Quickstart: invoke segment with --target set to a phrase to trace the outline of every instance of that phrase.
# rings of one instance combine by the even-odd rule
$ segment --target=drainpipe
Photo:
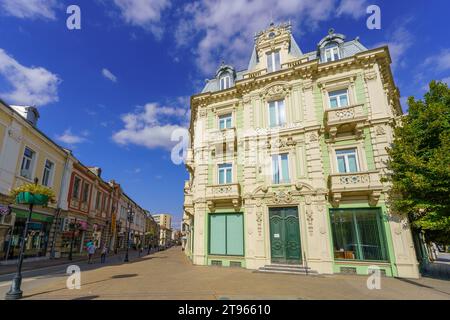
[[[50,254],[50,259],[54,259],[55,255],[55,245],[57,233],[57,223],[61,213],[61,205],[63,194],[63,189],[64,183],[67,177],[68,171],[70,153],[67,153],[67,151],[66,151],[67,155],[64,166],[63,176],[62,177],[60,187],[60,192],[57,203],[57,213],[55,219],[55,225],[54,229],[52,242]]]

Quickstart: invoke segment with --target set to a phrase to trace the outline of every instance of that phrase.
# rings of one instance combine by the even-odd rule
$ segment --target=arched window
[[[220,77],[220,90],[225,90],[229,88],[230,88],[231,84],[231,78],[229,74],[227,72]]]
[[[330,62],[335,61],[340,59],[340,54],[338,44],[334,42],[328,44],[324,47],[323,58],[324,62]]]

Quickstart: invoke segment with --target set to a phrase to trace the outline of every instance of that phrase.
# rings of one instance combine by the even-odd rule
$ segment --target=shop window
[[[385,237],[380,209],[330,209],[330,216],[333,239],[334,253],[334,259],[347,260],[388,261],[387,257]]]
[[[209,217],[210,228],[209,237],[209,254],[214,255],[220,255],[243,256],[244,254],[243,222],[243,214],[211,214]]]

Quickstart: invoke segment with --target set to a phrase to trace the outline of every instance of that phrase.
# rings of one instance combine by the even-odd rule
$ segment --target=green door
[[[297,208],[269,208],[270,229],[271,251],[271,259],[273,263],[278,263],[301,264],[301,249],[299,225],[298,211]]]

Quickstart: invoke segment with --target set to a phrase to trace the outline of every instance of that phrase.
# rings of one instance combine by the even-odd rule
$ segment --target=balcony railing
[[[361,133],[359,129],[361,128],[361,124],[368,119],[366,114],[365,116],[363,105],[359,104],[346,107],[339,108],[333,109],[327,109],[325,112],[325,126],[327,130],[330,134],[332,139],[335,137],[339,130],[343,125],[351,125],[350,128],[354,130],[357,135]]]
[[[244,79],[250,79],[258,77],[267,73],[267,69],[261,69],[259,70],[245,74],[243,76]]]
[[[214,212],[214,207],[216,203],[220,202],[224,203],[229,202],[236,208],[237,208],[240,202],[240,184],[224,184],[222,185],[215,185],[207,186],[206,191],[206,199],[208,203],[209,208]]]
[[[383,187],[380,180],[380,175],[379,171],[366,171],[368,172],[347,173],[331,174],[329,177],[329,189],[335,202],[339,203],[342,195],[347,193],[369,195],[371,202],[377,202]]]

